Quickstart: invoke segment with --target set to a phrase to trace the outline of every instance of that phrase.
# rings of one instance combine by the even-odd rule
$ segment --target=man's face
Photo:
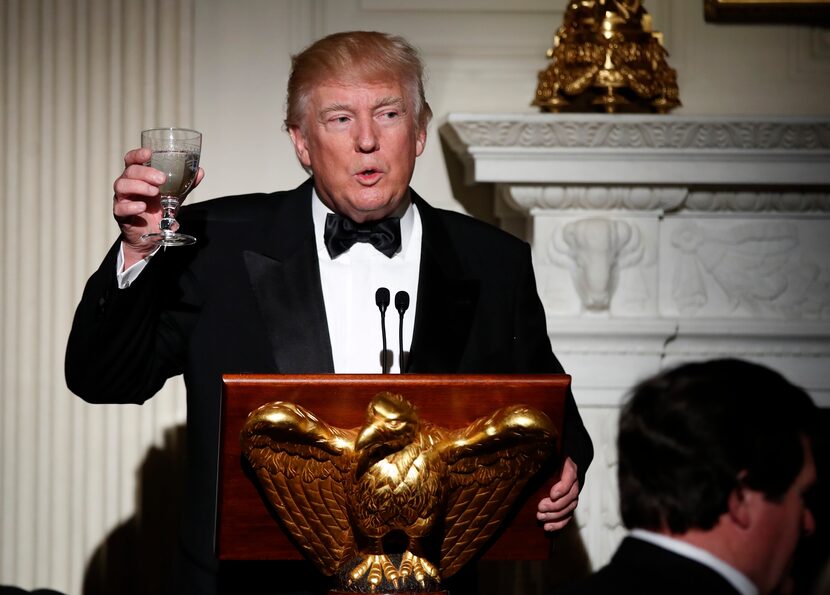
[[[755,580],[761,593],[768,593],[778,586],[789,570],[796,547],[801,536],[811,534],[815,529],[815,523],[812,513],[805,505],[805,495],[816,481],[816,472],[811,450],[805,443],[805,461],[801,471],[780,501],[769,501],[761,496],[756,511],[757,543],[762,551],[759,575]]]
[[[316,86],[309,97],[305,126],[289,130],[299,161],[313,172],[317,194],[329,208],[358,222],[380,219],[397,213],[409,201],[408,188],[416,159],[423,151],[427,132],[419,128],[414,120],[411,104],[397,81],[349,84],[332,81]]]

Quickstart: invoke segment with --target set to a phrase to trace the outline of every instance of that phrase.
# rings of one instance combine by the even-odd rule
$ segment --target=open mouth
[[[356,175],[356,176],[360,182],[370,184],[375,182],[381,177],[381,173],[379,170],[368,168],[360,171]]]

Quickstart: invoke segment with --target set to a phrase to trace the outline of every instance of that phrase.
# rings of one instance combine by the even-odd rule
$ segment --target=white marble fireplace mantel
[[[614,442],[619,401],[637,380],[677,361],[726,356],[742,357],[772,366],[809,391],[820,405],[830,408],[830,119],[569,114],[565,115],[451,114],[440,130],[446,142],[463,160],[467,182],[495,185],[496,211],[503,227],[531,242],[539,293],[546,310],[549,334],[555,351],[573,378],[574,391],[597,451],[580,503],[579,518],[582,534],[594,564],[605,563],[621,535],[617,509]]]
[[[721,185],[830,186],[830,121],[801,118],[695,117],[569,114],[553,115],[490,115],[450,114],[441,134],[468,163],[468,180],[479,182],[565,185],[580,184],[622,184]]]

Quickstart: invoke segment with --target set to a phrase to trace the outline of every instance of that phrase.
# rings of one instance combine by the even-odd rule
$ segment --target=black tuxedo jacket
[[[555,591],[556,595],[627,595],[631,594],[644,595],[741,595],[722,575],[704,565],[640,539],[626,537],[608,565],[583,581],[561,590]]]
[[[193,557],[212,557],[221,380],[222,373],[321,373],[334,372],[318,264],[311,211],[312,179],[292,191],[221,198],[184,207],[179,218],[184,230],[198,238],[196,246],[159,251],[131,287],[119,291],[114,277],[118,242],[88,282],[76,313],[65,356],[68,387],[87,401],[99,403],[140,403],[154,395],[169,377],[182,373],[188,390],[188,501],[186,541],[197,545]],[[548,341],[543,308],[538,298],[528,245],[493,227],[463,215],[433,208],[412,192],[422,219],[423,235],[420,276],[408,373],[562,373]],[[593,455],[592,446],[571,396],[566,409],[565,450],[577,463],[582,480]]]

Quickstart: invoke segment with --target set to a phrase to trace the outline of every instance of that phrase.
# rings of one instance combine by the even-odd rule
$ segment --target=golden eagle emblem
[[[502,408],[462,429],[450,431],[420,419],[414,406],[400,395],[382,391],[369,403],[365,425],[357,429],[342,429],[330,425],[299,405],[274,401],[251,412],[241,432],[242,451],[253,468],[269,500],[298,547],[327,576],[340,575],[341,587],[348,590],[431,590],[460,569],[492,537],[527,482],[553,453],[557,433],[550,419],[540,411],[519,405]]]

